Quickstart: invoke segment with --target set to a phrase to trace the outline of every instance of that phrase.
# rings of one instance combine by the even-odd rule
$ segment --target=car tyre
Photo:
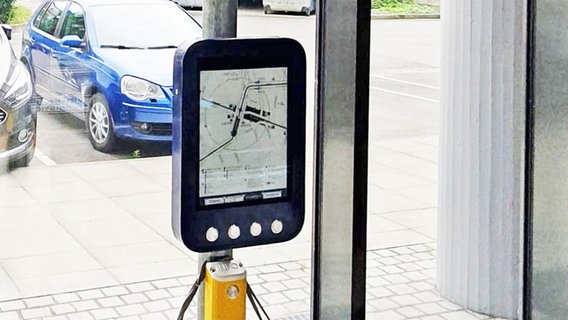
[[[302,14],[308,17],[311,15],[311,8],[305,7],[303,7],[301,11]]]
[[[272,11],[270,7],[271,6],[264,6],[264,14],[268,14],[272,13]]]
[[[112,121],[112,117],[107,100],[104,95],[100,93],[96,93],[91,98],[89,104],[89,109],[86,120],[89,139],[94,148],[99,151],[106,153],[114,150],[117,145],[117,138],[114,132],[114,127]]]

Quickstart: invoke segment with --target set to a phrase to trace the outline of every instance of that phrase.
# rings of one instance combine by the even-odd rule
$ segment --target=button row
[[[214,242],[218,240],[219,236],[219,231],[214,227],[210,227],[206,232],[206,239],[210,242]],[[231,225],[228,230],[227,234],[229,238],[234,240],[240,237],[241,233],[240,228],[236,225]],[[262,232],[262,228],[261,224],[257,222],[253,222],[250,227],[250,234],[254,237],[258,237]],[[282,221],[278,220],[274,220],[271,225],[271,230],[273,234],[280,234],[283,230],[283,225]]]

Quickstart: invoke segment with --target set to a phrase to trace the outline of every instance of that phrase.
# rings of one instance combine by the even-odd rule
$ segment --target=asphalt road
[[[440,24],[438,20],[374,20],[372,24],[371,43],[370,141],[434,135],[438,133],[439,102]],[[94,150],[89,143],[84,123],[67,114],[41,112],[38,117],[38,139],[36,157],[30,165],[51,165],[69,163],[112,160],[139,156],[143,157],[170,154],[169,145],[126,143],[121,151],[111,154],[105,154]],[[276,14],[265,16],[259,11],[246,10],[240,13],[238,24],[238,36],[276,36],[293,38],[301,42],[306,51],[308,63],[308,132],[313,132],[315,56],[315,16],[309,17]],[[20,52],[21,34],[16,33],[12,42],[16,53]],[[195,16],[200,20],[201,12],[194,12]],[[313,138],[308,136],[308,149]],[[33,5],[37,0],[27,0]]]

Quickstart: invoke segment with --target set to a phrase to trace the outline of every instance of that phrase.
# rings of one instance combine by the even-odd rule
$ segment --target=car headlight
[[[137,101],[143,101],[149,99],[162,99],[166,98],[166,97],[162,89],[159,85],[152,83],[148,81],[130,76],[124,76],[121,80],[121,92],[131,99]]]
[[[33,92],[33,88],[32,84],[31,77],[27,69],[22,62],[18,62],[10,78],[7,82],[8,89],[3,99],[5,100],[12,109],[17,109],[24,105],[31,97]]]

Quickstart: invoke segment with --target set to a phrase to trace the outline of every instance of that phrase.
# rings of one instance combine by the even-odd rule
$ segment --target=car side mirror
[[[8,39],[11,40],[12,38],[12,32],[13,28],[9,25],[2,24],[1,26]]]
[[[84,44],[82,39],[81,39],[76,35],[69,35],[63,37],[60,42],[61,46],[64,46],[74,48],[79,48],[83,47]]]

